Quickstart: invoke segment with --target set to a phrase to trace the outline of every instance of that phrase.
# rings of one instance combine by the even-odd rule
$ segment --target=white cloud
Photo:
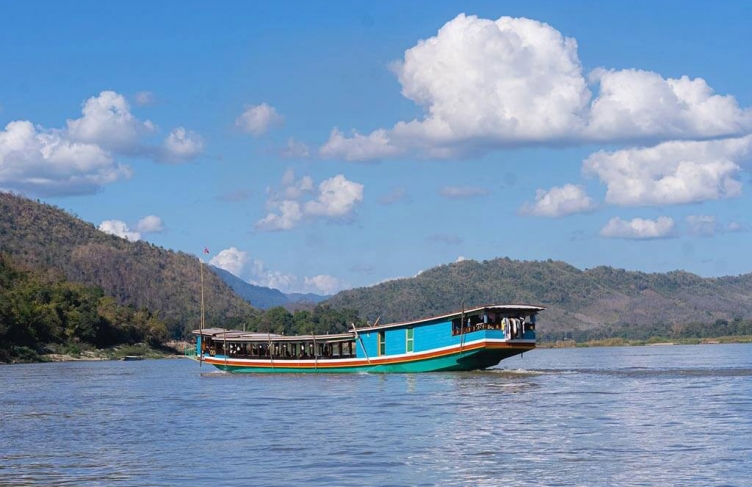
[[[163,231],[163,223],[161,218],[155,215],[148,215],[138,221],[136,228],[139,232],[144,233],[158,233]]]
[[[139,241],[141,238],[141,233],[135,231],[131,231],[125,222],[118,220],[106,220],[101,222],[98,228],[100,231],[122,238],[124,238],[132,242]]]
[[[15,190],[42,196],[60,196],[95,193],[103,186],[118,180],[129,178],[132,174],[131,168],[115,161],[115,155],[132,157],[139,156],[149,156],[163,160],[178,161],[191,158],[201,151],[203,145],[200,136],[181,127],[174,130],[167,138],[163,146],[157,147],[143,144],[142,138],[156,131],[156,126],[150,121],[141,122],[130,111],[130,107],[123,96],[113,91],[103,91],[97,96],[90,98],[83,103],[82,118],[67,120],[66,129],[46,129],[25,121],[10,122],[0,133],[0,188]]]
[[[68,140],[64,131],[38,128],[28,121],[16,121],[8,123],[4,130],[0,131],[0,187],[18,190],[42,196],[58,196],[95,193],[104,185],[120,180],[130,178],[132,173],[129,167],[115,162],[110,152],[94,144]]]
[[[308,158],[310,155],[310,149],[306,144],[291,137],[288,138],[286,148],[282,152],[283,157],[295,158]]]
[[[262,260],[253,260],[250,270],[250,277],[249,282],[252,284],[277,289],[283,292],[294,292],[303,291],[299,285],[300,281],[299,277],[290,273],[284,273],[280,271],[273,271],[267,268]]]
[[[154,93],[149,91],[142,91],[134,94],[134,100],[138,106],[147,106],[155,104],[158,101]]]
[[[270,195],[266,205],[270,210],[267,215],[256,223],[256,229],[270,231],[291,230],[303,221],[321,218],[331,221],[342,221],[352,218],[357,207],[362,202],[364,185],[347,180],[342,174],[321,182],[315,189],[312,178],[306,176],[297,181],[293,172],[289,169],[282,178],[282,189],[276,191],[268,190]]]
[[[455,261],[455,263],[457,263],[462,262],[468,260],[465,256],[459,255]]]
[[[720,226],[716,220],[716,217],[712,215],[690,215],[685,218],[685,220],[689,225],[689,234],[697,236],[712,236],[720,230]]]
[[[333,129],[327,142],[320,148],[319,153],[321,157],[328,158],[340,158],[349,161],[371,161],[395,156],[405,151],[392,145],[389,139],[390,137],[386,130],[381,129],[377,130],[366,136],[353,132],[350,137],[346,137],[341,131]]]
[[[258,105],[250,106],[237,118],[235,123],[240,129],[257,137],[264,134],[271,126],[280,125],[284,122],[284,117],[277,112],[275,108],[265,103]]]
[[[547,191],[539,188],[536,192],[536,200],[534,204],[525,203],[520,210],[522,214],[547,217],[560,217],[571,214],[585,212],[593,210],[596,206],[592,199],[587,195],[583,187],[570,184],[567,184],[561,187],[554,187]]]
[[[748,132],[752,127],[752,111],[740,109],[734,97],[716,95],[703,78],[690,79],[686,76],[676,79],[664,79],[657,73],[632,69],[618,71],[594,70],[590,80],[599,82],[600,90],[599,95],[592,105],[589,124],[586,132],[588,137],[598,140],[618,140],[633,139],[642,140],[704,138],[737,136]]]
[[[305,203],[304,210],[306,215],[319,216],[331,218],[341,218],[351,214],[357,205],[362,202],[364,185],[348,180],[342,175],[338,175],[324,181],[319,184],[317,199]]]
[[[227,271],[238,277],[242,277],[247,265],[252,263],[247,252],[241,251],[235,247],[231,247],[221,251],[216,255],[210,259],[209,264]]]
[[[160,155],[160,159],[167,162],[183,162],[192,159],[203,151],[203,140],[201,136],[192,131],[186,129],[182,127],[178,127],[172,131],[164,141]]]
[[[323,274],[312,276],[305,276],[301,277],[291,273],[269,270],[262,260],[252,259],[247,252],[239,250],[235,246],[223,250],[210,260],[210,264],[223,269],[243,279],[248,279],[249,284],[277,289],[286,293],[292,292],[326,294],[333,294],[348,287],[347,283],[341,279],[331,275]]]
[[[488,194],[488,190],[484,188],[475,186],[446,186],[441,188],[439,192],[441,196],[451,199],[464,199],[482,196]]]
[[[660,205],[687,203],[741,196],[741,182],[736,178],[740,170],[740,165],[749,161],[752,154],[752,135],[742,138],[708,141],[675,141],[663,143],[651,148],[639,148],[619,150],[612,152],[600,151],[591,155],[583,162],[583,172],[587,175],[594,175],[607,185],[606,203],[625,206]]]
[[[119,220],[106,220],[100,223],[98,229],[103,232],[123,238],[133,242],[141,240],[144,234],[155,233],[160,233],[163,229],[163,223],[161,218],[155,215],[149,215],[139,220],[136,225],[136,229],[132,230],[126,222]]]
[[[130,154],[138,152],[140,136],[156,131],[156,126],[150,121],[142,122],[131,114],[129,105],[124,96],[112,91],[103,91],[98,96],[89,98],[83,105],[81,118],[67,121],[67,131],[71,140],[95,144],[108,149],[123,153]]]
[[[302,220],[303,216],[300,205],[297,201],[284,200],[272,204],[273,210],[256,223],[256,228],[260,230],[269,231],[292,230]]]
[[[402,87],[402,94],[425,110],[423,119],[399,122],[390,129],[381,128],[365,135],[353,131],[348,137],[335,128],[320,150],[321,156],[352,161],[367,161],[413,153],[432,158],[449,157],[521,145],[557,145],[563,143],[646,141],[726,137],[746,134],[752,130],[752,110],[740,108],[733,96],[716,95],[702,78],[665,79],[656,73],[631,69],[623,71],[595,69],[588,79],[598,91],[591,93],[578,56],[576,40],[564,36],[550,25],[532,19],[503,17],[495,21],[461,14],[441,27],[435,36],[421,41],[405,52],[404,59],[394,64],[394,70]]]
[[[673,236],[674,232],[674,222],[672,218],[666,217],[660,217],[655,220],[636,218],[629,221],[625,221],[618,217],[614,217],[600,231],[601,236],[609,238],[640,239],[650,239],[665,238]]]
[[[305,277],[303,282],[304,288],[304,292],[310,292],[318,294],[331,295],[335,294],[346,287],[346,284],[340,279],[334,276],[322,274],[311,277]]]
[[[743,222],[731,221],[726,227],[726,232],[734,233],[737,232],[744,232],[749,231],[752,227],[748,224]]]

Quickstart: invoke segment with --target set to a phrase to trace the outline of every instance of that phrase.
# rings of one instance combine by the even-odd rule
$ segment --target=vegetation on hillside
[[[105,296],[101,288],[68,282],[59,272],[37,272],[22,268],[5,255],[0,254],[0,362],[6,362],[16,359],[34,359],[52,344],[61,344],[75,349],[80,343],[102,348],[122,344],[146,343],[152,346],[158,346],[169,336],[164,322],[145,309],[137,309],[118,305],[112,297]]]
[[[283,307],[274,307],[256,316],[246,323],[246,330],[290,335],[307,334],[326,334],[343,333],[350,329],[352,324],[358,326],[366,324],[359,316],[357,311],[350,309],[335,309],[325,303],[314,306],[311,310],[298,310],[291,312]]]
[[[619,344],[635,343],[700,341],[714,338],[745,337],[752,335],[752,319],[743,319],[738,317],[730,321],[719,319],[712,323],[702,323],[698,322],[683,324],[676,324],[669,326],[663,323],[658,323],[649,326],[645,325],[635,326],[625,324],[618,326],[611,326],[595,329],[543,332],[539,334],[539,341],[545,344],[570,341],[577,343],[597,343],[604,346],[611,341],[618,340]]]
[[[181,338],[198,325],[200,317],[200,294],[199,259],[186,253],[166,250],[144,241],[133,242],[101,232],[93,226],[55,207],[12,194],[0,192],[0,251],[33,269],[60,270],[68,281],[101,288],[105,296],[112,296],[116,304],[130,306],[136,309],[146,308],[158,313],[159,319],[165,322],[172,337]],[[251,306],[239,297],[206,266],[204,270],[204,284],[207,324],[236,324],[251,317],[256,313]]]
[[[363,317],[373,321],[380,315],[382,322],[405,320],[440,314],[466,307],[488,304],[511,303],[537,304],[548,308],[540,314],[539,329],[544,334],[579,332],[584,336],[608,335],[609,331],[616,333],[624,327],[637,327],[644,330],[663,331],[675,325],[687,326],[692,323],[711,324],[719,320],[730,322],[752,316],[752,274],[735,277],[705,278],[679,271],[662,274],[651,274],[604,267],[599,267],[583,271],[561,261],[519,261],[500,258],[484,262],[466,261],[432,268],[415,277],[390,281],[372,287],[343,291],[327,301],[333,307],[355,308]]]

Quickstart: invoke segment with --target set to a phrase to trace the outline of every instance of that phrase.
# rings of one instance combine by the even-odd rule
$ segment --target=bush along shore
[[[49,344],[34,349],[27,347],[15,347],[10,350],[6,350],[6,355],[1,363],[26,363],[49,362],[121,360],[128,358],[149,359],[176,358],[184,357],[184,349],[183,345],[174,347],[166,345],[158,347],[152,347],[143,343],[131,345],[125,345],[102,349],[98,349],[88,344],[81,343],[77,344]]]

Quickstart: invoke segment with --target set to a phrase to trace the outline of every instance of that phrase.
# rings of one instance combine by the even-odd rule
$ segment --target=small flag
[[[210,252],[208,248],[206,247],[205,246],[203,253],[205,254],[209,254]]]

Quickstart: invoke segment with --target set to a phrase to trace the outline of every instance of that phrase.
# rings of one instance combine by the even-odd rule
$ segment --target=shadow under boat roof
[[[253,332],[248,332],[237,330],[228,330],[221,328],[209,328],[202,331],[194,329],[193,334],[209,337],[216,341],[249,342],[289,342],[312,341],[330,342],[335,341],[348,341],[354,339],[354,333],[331,334],[319,335],[283,335],[271,333]]]

